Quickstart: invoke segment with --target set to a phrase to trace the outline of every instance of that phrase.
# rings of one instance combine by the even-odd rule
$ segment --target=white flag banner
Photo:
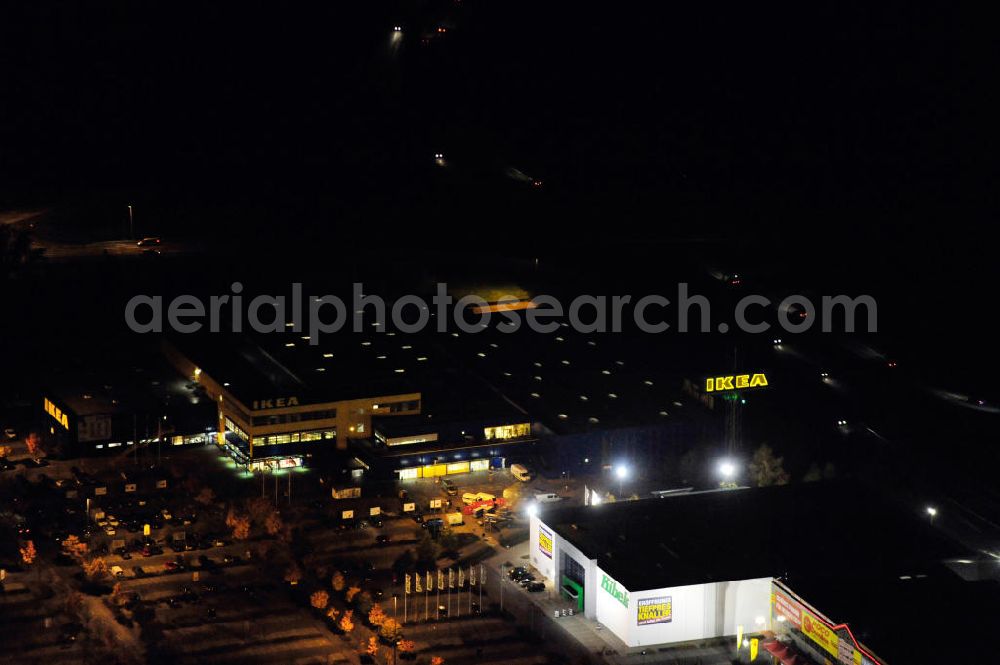
[[[474,565],[470,565],[469,576],[470,586],[474,586],[476,583],[476,568]]]
[[[454,572],[452,568],[448,568],[448,589],[455,588]]]
[[[479,584],[485,584],[486,578],[486,574],[484,565],[480,563],[479,568],[480,577],[479,575]]]
[[[411,578],[410,574],[405,574],[405,579],[404,590],[405,594],[411,594]]]
[[[464,571],[459,566],[458,575],[458,588],[463,588],[465,581]]]
[[[427,591],[434,590],[434,583],[433,576],[432,572],[428,571],[426,573],[426,587]]]
[[[421,593],[423,590],[421,585],[421,581],[422,575],[418,573],[414,574],[415,585],[415,589],[416,593]]]
[[[439,569],[437,572],[438,590],[444,590],[445,588],[444,576],[443,571]]]

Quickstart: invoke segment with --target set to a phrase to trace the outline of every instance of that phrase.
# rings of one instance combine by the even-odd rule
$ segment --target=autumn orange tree
[[[443,658],[438,656],[433,656],[430,661],[430,665],[441,665],[445,662]]]
[[[232,529],[232,535],[235,540],[243,540],[248,539],[251,525],[249,516],[238,511],[231,507],[227,514],[225,522],[226,526]]]
[[[63,549],[67,555],[81,563],[89,548],[87,543],[81,542],[79,538],[75,535],[70,535],[63,541],[62,545]]]
[[[326,615],[330,620],[335,621],[340,612],[336,607],[330,606],[327,611]]]
[[[105,559],[99,557],[95,557],[83,563],[84,572],[87,578],[93,581],[102,579],[109,574],[109,568]]]
[[[360,587],[354,586],[350,586],[347,590],[345,594],[345,598],[346,602],[350,603],[361,591]]]
[[[400,653],[406,653],[415,651],[415,642],[411,640],[403,639],[397,643],[397,647]]]
[[[28,565],[32,565],[37,557],[37,553],[33,541],[31,540],[26,541],[25,545],[19,548],[22,562]]]
[[[276,510],[268,515],[264,522],[267,533],[271,536],[276,536],[282,533],[284,529],[284,524],[280,515]]]
[[[334,591],[339,592],[343,591],[345,587],[345,580],[343,575],[340,571],[336,571],[333,576],[331,581],[332,587]]]
[[[380,626],[379,633],[387,642],[394,642],[399,638],[402,628],[399,622],[391,617],[386,617]]]
[[[327,607],[329,600],[329,595],[326,591],[318,590],[311,594],[310,598],[310,602],[313,607],[321,610]]]
[[[37,433],[33,432],[26,437],[25,441],[29,455],[36,456],[41,450],[41,440]]]
[[[352,620],[353,612],[352,610],[346,610],[341,618],[339,622],[339,627],[344,633],[348,633],[352,632],[354,628],[354,624]]]
[[[368,614],[369,623],[373,626],[381,626],[387,618],[387,616],[379,603],[375,603],[372,607]]]
[[[375,636],[370,636],[367,644],[366,651],[368,655],[373,656],[377,655],[379,648],[378,641]]]

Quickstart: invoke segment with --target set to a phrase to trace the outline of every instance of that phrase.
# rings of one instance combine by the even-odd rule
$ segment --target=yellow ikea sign
[[[47,413],[63,426],[63,428],[69,430],[67,414],[61,411],[52,401],[47,398],[44,398],[44,408]]]
[[[755,374],[747,374],[723,376],[711,377],[706,380],[706,392],[714,392],[767,386],[768,382],[765,374],[761,373]]]

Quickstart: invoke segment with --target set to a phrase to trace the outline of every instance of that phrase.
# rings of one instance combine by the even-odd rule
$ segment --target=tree
[[[367,615],[373,607],[373,600],[371,594],[367,591],[363,591],[356,597],[355,606],[361,614]]]
[[[415,644],[413,640],[401,639],[397,644],[398,651],[402,653],[406,653],[415,651]]]
[[[20,549],[20,553],[22,562],[29,566],[33,564],[37,556],[37,552],[34,545],[33,541],[29,540]]]
[[[94,581],[100,580],[106,577],[109,573],[109,568],[106,561],[101,557],[95,557],[83,563],[83,569],[86,576],[89,580]]]
[[[335,621],[340,612],[337,608],[332,606],[327,609],[326,615],[331,621]]]
[[[401,626],[399,622],[391,617],[386,617],[380,626],[379,631],[380,636],[389,642],[394,642],[399,638],[401,631]]]
[[[408,571],[414,569],[416,562],[412,550],[408,549],[393,561],[392,568],[397,577],[401,577]]]
[[[253,522],[259,525],[263,525],[270,516],[276,512],[270,501],[262,497],[256,497],[246,502],[246,508]]]
[[[345,594],[345,598],[346,602],[350,603],[361,590],[360,588],[355,586],[350,586],[347,590]]]
[[[763,444],[755,451],[750,464],[750,470],[751,476],[759,488],[773,485],[786,485],[790,478],[783,468],[783,457],[776,457],[769,444]]]
[[[345,584],[345,580],[343,575],[341,571],[336,571],[333,575],[331,582],[333,590],[339,592],[343,591]]]
[[[442,657],[437,656],[433,656],[430,661],[430,665],[443,665],[445,661]]]
[[[287,569],[284,578],[285,581],[292,585],[297,585],[302,577],[302,570],[296,563],[292,563]]]
[[[125,604],[128,599],[127,595],[123,591],[120,582],[116,582],[113,586],[111,595],[109,599],[113,605],[119,607]]]
[[[441,549],[446,552],[453,552],[457,550],[459,546],[459,540],[458,536],[450,526],[448,526],[441,529],[438,540],[438,543]]]
[[[416,546],[416,556],[419,561],[425,563],[432,563],[436,560],[438,551],[438,545],[424,529],[422,535]]]
[[[280,515],[276,510],[275,512],[270,513],[265,520],[265,529],[270,536],[277,536],[284,530],[284,524]]]
[[[12,447],[8,446],[0,446],[0,459],[8,457],[13,451]]]
[[[228,512],[225,521],[226,525],[232,529],[232,535],[235,540],[246,540],[249,536],[251,523],[248,515],[238,512],[232,506]]]
[[[77,536],[70,534],[62,544],[63,549],[67,555],[74,559],[81,564],[88,551],[89,548],[87,543],[81,542]]]
[[[318,590],[311,594],[310,599],[310,604],[315,608],[321,610],[325,609],[329,602],[329,594],[323,590]]]
[[[378,641],[375,636],[370,636],[366,648],[366,653],[371,656],[377,655],[379,648]]]
[[[374,603],[368,614],[368,621],[373,626],[381,626],[387,618],[387,616],[379,603]]]
[[[42,452],[41,443],[40,438],[36,432],[32,432],[26,437],[25,441],[29,455],[35,456]]]
[[[204,506],[210,506],[215,503],[216,496],[211,487],[203,487],[195,497],[194,500],[198,503]]]
[[[340,620],[338,625],[341,630],[345,633],[350,633],[354,628],[354,624],[352,620],[353,610],[346,610]]]

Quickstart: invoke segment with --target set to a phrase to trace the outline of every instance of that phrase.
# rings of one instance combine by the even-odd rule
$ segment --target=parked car
[[[545,586],[543,582],[539,581],[534,581],[529,583],[526,587],[527,591],[533,593],[542,592],[545,590]]]
[[[508,574],[510,580],[515,581],[519,580],[522,577],[529,574],[528,570],[522,566],[518,566],[510,570]]]

